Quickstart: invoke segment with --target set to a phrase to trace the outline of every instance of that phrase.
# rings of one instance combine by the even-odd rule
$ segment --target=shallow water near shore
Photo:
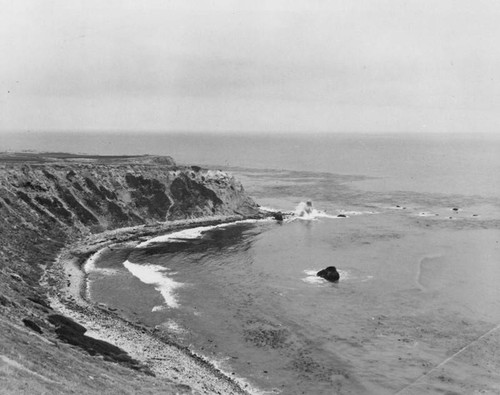
[[[132,320],[169,331],[176,340],[218,363],[224,371],[247,379],[265,392],[281,392],[285,394],[360,394],[470,392],[484,388],[498,388],[493,372],[476,373],[474,366],[491,366],[496,357],[484,351],[481,337],[500,323],[499,257],[500,201],[491,193],[498,185],[488,185],[481,191],[476,181],[474,193],[458,193],[466,177],[457,168],[457,175],[448,171],[457,158],[445,163],[443,172],[430,177],[425,171],[407,170],[417,178],[398,180],[398,174],[405,174],[404,160],[386,155],[399,170],[380,178],[388,163],[373,172],[354,171],[352,176],[330,172],[235,168],[230,169],[261,205],[292,212],[301,201],[312,199],[316,209],[328,214],[302,220],[246,222],[185,232],[133,248],[124,246],[103,253],[89,270],[89,296],[96,302],[106,304]],[[329,283],[314,274],[327,266],[336,266],[342,278],[338,283]],[[435,187],[441,178],[447,180],[446,193]],[[481,353],[468,357],[468,351],[481,349]]]

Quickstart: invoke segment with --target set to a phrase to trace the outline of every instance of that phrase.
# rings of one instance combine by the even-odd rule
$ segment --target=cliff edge
[[[177,220],[227,216],[250,217],[259,215],[258,205],[246,194],[241,184],[231,176],[221,171],[176,165],[172,158],[151,156],[121,157],[83,156],[64,154],[0,153],[0,387],[4,393],[159,393],[211,393],[213,389],[194,389],[183,382],[189,382],[189,378],[179,378],[178,382],[154,378],[150,370],[115,346],[86,336],[86,328],[53,310],[47,298],[47,285],[41,285],[42,276],[52,268],[63,248],[78,240],[110,230],[134,226],[152,227],[158,224]]]

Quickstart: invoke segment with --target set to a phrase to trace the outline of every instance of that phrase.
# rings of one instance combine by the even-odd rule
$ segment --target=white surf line
[[[96,271],[103,270],[107,269],[96,269],[95,263],[101,256],[110,246],[104,246],[95,252],[85,261],[81,267],[81,271],[83,272],[83,277],[81,285],[80,285],[82,297],[87,301],[92,301],[89,278],[88,277],[91,272]]]
[[[104,246],[91,255],[85,262],[82,267],[84,272],[84,273],[88,274],[91,272],[101,270],[107,270],[105,269],[98,269],[95,265],[95,263],[101,256],[109,247],[110,246]]]
[[[462,348],[454,354],[446,359],[436,366],[427,372],[418,377],[417,379],[394,394],[394,395],[398,395],[402,393],[409,388],[413,386],[436,370],[440,368],[447,363],[456,357],[472,345],[480,341],[486,337],[500,328],[500,323],[498,325],[471,342]]]
[[[153,285],[155,289],[161,294],[167,307],[174,308],[178,308],[179,306],[174,293],[176,289],[183,286],[183,283],[177,282],[166,275],[168,269],[160,265],[144,264],[139,264],[133,263],[127,260],[122,264],[130,273],[142,282],[146,284]],[[155,306],[152,311],[157,311],[159,306]]]
[[[219,360],[205,356],[205,355],[194,351],[189,348],[191,352],[199,358],[203,360],[210,365],[214,366],[218,370],[223,373],[226,377],[233,381],[241,387],[244,391],[250,395],[257,395],[276,394],[279,392],[271,391],[266,391],[259,389],[253,385],[250,381],[242,377],[236,376],[228,370],[223,367],[224,362],[229,360],[232,358],[228,356],[223,357]]]
[[[193,227],[160,235],[139,243],[135,248],[143,248],[153,243],[162,243],[171,241],[175,241],[180,242],[192,239],[197,239],[202,237],[204,233],[213,229],[228,227],[233,225],[249,223],[267,222],[272,221],[272,218],[265,218],[263,219],[248,219],[238,220],[230,222],[212,225],[197,227]]]

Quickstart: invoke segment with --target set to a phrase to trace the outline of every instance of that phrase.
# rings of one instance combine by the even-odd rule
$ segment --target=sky
[[[53,130],[74,131],[127,130],[131,131],[318,132],[478,132],[499,133],[500,123],[500,2],[479,0],[303,0],[230,1],[224,0],[134,0],[0,0],[0,131]]]

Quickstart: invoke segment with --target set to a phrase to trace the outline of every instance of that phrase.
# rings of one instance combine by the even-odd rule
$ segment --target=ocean
[[[230,375],[241,378],[262,393],[304,394],[414,394],[473,393],[485,388],[499,389],[495,369],[500,364],[497,353],[489,347],[500,323],[500,138],[491,135],[413,134],[368,135],[364,134],[305,135],[223,134],[108,134],[84,135],[53,134],[30,138],[38,149],[107,154],[169,154],[179,162],[219,168],[235,175],[243,184],[247,192],[263,207],[293,212],[303,201],[312,200],[315,211],[310,217],[301,219],[248,221],[222,226],[190,230],[144,242],[135,247],[124,245],[102,254],[89,270],[89,298],[117,310],[129,319],[169,332],[176,341],[205,356]],[[339,283],[330,283],[316,276],[316,272],[328,266],[335,266],[341,275]],[[22,139],[11,138],[6,148],[17,149]]]

